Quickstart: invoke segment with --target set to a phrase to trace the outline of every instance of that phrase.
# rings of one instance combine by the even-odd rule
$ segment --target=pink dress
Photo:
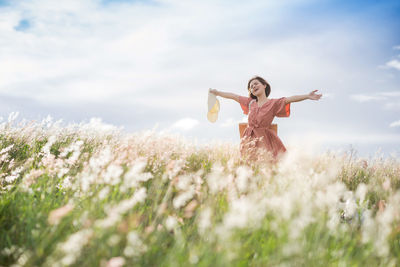
[[[286,98],[270,99],[260,107],[256,101],[249,97],[239,96],[239,102],[243,110],[244,114],[248,114],[248,126],[245,130],[240,145],[240,151],[242,155],[247,155],[252,158],[256,157],[257,153],[266,151],[272,154],[273,158],[275,159],[282,153],[286,151],[286,149],[279,137],[275,133],[274,131],[269,128],[275,116],[280,117],[290,117],[290,103],[286,104]]]

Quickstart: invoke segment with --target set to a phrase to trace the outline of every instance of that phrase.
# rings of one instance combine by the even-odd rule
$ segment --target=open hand
[[[308,98],[311,100],[319,100],[322,96],[322,94],[317,94],[315,93],[319,90],[315,90],[313,91],[308,94]]]
[[[215,89],[211,89],[210,87],[209,92],[215,95],[217,95],[218,91]]]

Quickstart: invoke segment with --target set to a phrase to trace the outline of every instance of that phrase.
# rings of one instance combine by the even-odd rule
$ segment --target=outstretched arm
[[[294,102],[297,102],[302,101],[307,99],[314,100],[319,100],[322,96],[322,94],[317,94],[315,93],[319,90],[315,90],[306,95],[299,95],[288,97],[286,99],[286,104]]]
[[[208,91],[216,95],[217,96],[234,100],[237,102],[239,102],[239,95],[234,94],[232,93],[226,92],[222,92],[215,89],[211,89]]]

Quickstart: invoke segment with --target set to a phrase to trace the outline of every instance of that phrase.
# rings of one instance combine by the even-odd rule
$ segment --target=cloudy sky
[[[249,1],[219,0],[186,1],[178,0],[18,0],[0,0],[0,116],[6,118],[10,112],[20,111],[20,118],[40,120],[48,115],[69,122],[87,121],[93,117],[102,118],[104,122],[123,127],[129,132],[153,129],[178,133],[203,143],[218,140],[239,143],[238,123],[245,119],[238,103],[220,98],[221,109],[217,123],[207,122],[207,92],[210,87],[243,95],[247,94],[246,86],[249,78],[257,74],[266,78],[272,86],[271,98],[308,93],[317,88],[325,96],[318,102],[306,101],[292,104],[290,118],[276,119],[279,135],[287,146],[317,144],[319,149],[348,149],[353,146],[361,155],[372,155],[377,151],[400,154],[400,1],[290,0]]]

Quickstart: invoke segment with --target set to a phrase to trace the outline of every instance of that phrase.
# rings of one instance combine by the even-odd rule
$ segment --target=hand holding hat
[[[216,99],[215,91],[217,90],[209,88],[208,99],[208,110],[207,117],[210,122],[214,122],[216,121],[218,117],[218,113],[220,109],[220,104],[217,98]]]

